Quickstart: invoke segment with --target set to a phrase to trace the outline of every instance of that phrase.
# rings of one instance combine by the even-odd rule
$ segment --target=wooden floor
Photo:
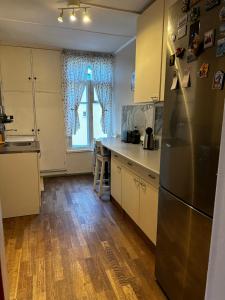
[[[132,225],[112,203],[100,201],[92,189],[93,178],[89,176],[53,178],[45,179],[45,189],[41,214],[37,216],[32,216],[9,219],[4,221],[10,290],[10,299],[25,300],[40,299],[53,300],[63,300],[78,299],[89,300],[105,299],[109,300],[120,299],[160,300],[165,299],[154,279],[154,256]]]

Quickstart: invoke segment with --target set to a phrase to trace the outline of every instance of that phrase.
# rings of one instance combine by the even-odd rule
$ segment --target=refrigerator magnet
[[[215,29],[211,29],[211,30],[204,33],[204,49],[208,48],[213,47],[215,39]]]
[[[223,89],[224,81],[224,72],[222,71],[217,71],[214,75],[212,88],[217,90],[221,90]]]
[[[181,58],[182,59],[185,53],[185,48],[177,48],[176,51],[176,57]]]
[[[199,75],[200,78],[207,78],[208,76],[209,68],[209,64],[207,63],[203,63],[200,68]]]
[[[217,41],[216,57],[222,57],[225,53],[225,38],[222,38]]]
[[[200,7],[198,6],[199,7],[195,7],[191,8],[190,14],[190,18],[191,22],[196,22],[200,16]]]
[[[175,64],[175,54],[174,54],[170,56],[169,61],[169,66],[174,66]]]
[[[190,71],[188,70],[186,70],[184,76],[183,75],[182,86],[183,88],[187,88],[190,87]]]
[[[207,11],[215,7],[216,6],[220,5],[220,0],[206,0],[205,6],[206,10]]]
[[[187,25],[184,26],[178,29],[178,40],[184,37],[185,35],[186,37],[187,31]]]
[[[178,76],[176,70],[173,75],[172,85],[171,86],[171,90],[176,90],[178,87],[178,81],[179,83],[178,78]]]
[[[176,40],[176,35],[177,34],[173,33],[172,32],[171,37],[172,42],[175,42]]]

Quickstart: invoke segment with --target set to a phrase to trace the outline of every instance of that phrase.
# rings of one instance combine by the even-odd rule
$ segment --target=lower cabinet
[[[158,204],[158,188],[157,183],[154,187],[154,185],[141,177],[144,175],[138,173],[124,165],[122,162],[116,159],[112,158],[111,161],[111,194],[114,199],[119,203],[124,210],[141,229],[152,242],[154,244],[156,244],[157,226]]]
[[[140,182],[140,216],[139,225],[140,227],[153,243],[156,244],[157,226],[158,204],[158,189],[153,186],[142,179]]]
[[[114,199],[122,206],[122,167],[120,163],[113,159],[111,161],[111,194]]]
[[[123,199],[122,203],[122,207],[138,226],[139,224],[139,193],[140,179],[136,175],[125,168],[123,168],[122,173],[123,171],[122,181],[123,185],[122,186],[122,199]]]
[[[8,154],[0,154],[0,197],[2,206],[2,210],[3,218],[7,218],[28,215],[39,214],[40,210],[41,200],[40,193],[40,182],[39,159],[39,153],[12,153]]]

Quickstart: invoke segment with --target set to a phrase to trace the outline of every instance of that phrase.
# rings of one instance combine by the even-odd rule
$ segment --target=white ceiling
[[[56,21],[59,14],[58,7],[67,7],[67,2],[62,0],[0,0],[0,39],[1,43],[8,43],[57,48],[78,49],[83,50],[107,52],[114,52],[124,45],[136,35],[136,26],[137,14],[125,13],[115,11],[92,7],[90,13],[93,23],[84,25],[82,22],[71,23],[65,15],[64,23],[60,24]],[[138,11],[142,11],[145,6],[151,1],[148,0],[86,0],[86,2],[92,3],[124,9]]]

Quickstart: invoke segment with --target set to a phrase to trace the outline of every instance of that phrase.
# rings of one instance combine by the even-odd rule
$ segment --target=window
[[[63,70],[64,74],[63,78],[65,117],[65,121],[68,144],[68,148],[83,149],[88,149],[93,147],[94,140],[101,138],[110,136],[112,131],[112,89],[113,67],[113,58],[111,54],[94,53],[78,51],[63,50]]]
[[[102,109],[95,89],[92,83],[92,71],[90,66],[87,71],[87,78],[88,82],[87,82],[83,93],[81,102],[78,109],[79,120],[80,122],[80,127],[75,134],[72,135],[72,148],[83,149],[88,148],[92,148],[94,140],[102,138],[107,137],[107,134],[104,134],[101,124]]]

